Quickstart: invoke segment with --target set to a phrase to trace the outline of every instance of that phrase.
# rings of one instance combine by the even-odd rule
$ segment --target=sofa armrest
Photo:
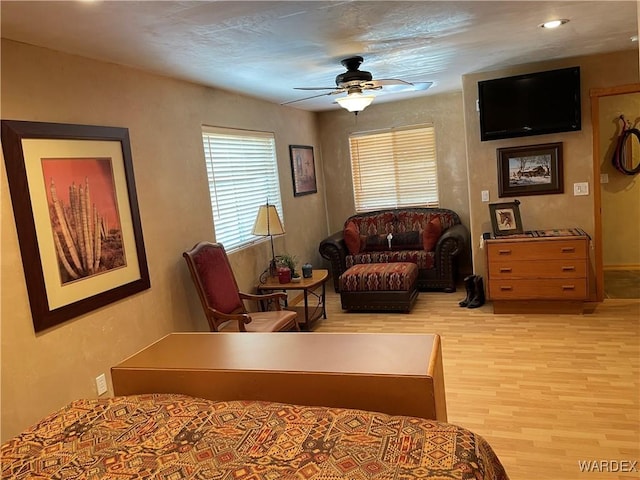
[[[445,231],[441,236],[436,244],[434,260],[437,277],[445,285],[444,292],[454,292],[456,288],[457,261],[457,257],[462,255],[469,247],[470,243],[470,237],[468,229],[462,224],[456,224]]]
[[[440,252],[446,252],[446,255],[453,256],[459,255],[468,247],[469,241],[469,230],[462,224],[456,224],[445,231],[439,238],[435,248],[436,256],[440,256]]]
[[[319,252],[322,257],[330,261],[331,267],[331,272],[333,279],[335,292],[339,291],[339,276],[346,271],[346,257],[348,253],[347,247],[344,240],[343,231],[339,231],[321,241],[319,248]]]

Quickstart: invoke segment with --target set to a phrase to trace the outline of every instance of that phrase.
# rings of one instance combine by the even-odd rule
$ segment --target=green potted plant
[[[285,253],[279,257],[279,262],[281,265],[289,268],[291,272],[291,278],[293,282],[300,281],[300,273],[296,269],[297,263],[298,265],[298,260],[296,256]]]

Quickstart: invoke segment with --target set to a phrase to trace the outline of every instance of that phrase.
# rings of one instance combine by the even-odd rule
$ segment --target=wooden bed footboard
[[[418,417],[446,422],[447,416],[440,337],[436,335],[410,334],[340,333],[312,333],[285,332],[277,333],[174,333],[145,348],[111,369],[115,396],[149,393],[179,393],[212,400],[259,400],[303,405],[347,408]]]

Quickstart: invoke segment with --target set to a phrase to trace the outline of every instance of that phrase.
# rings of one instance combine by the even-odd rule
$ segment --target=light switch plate
[[[484,190],[482,191],[481,192],[481,196],[482,202],[489,202],[489,192],[488,190]]]
[[[605,184],[609,182],[609,177],[607,173],[601,173],[600,176],[600,182],[601,184]]]
[[[584,196],[589,195],[589,187],[588,182],[577,182],[579,183],[574,183],[574,196]]]

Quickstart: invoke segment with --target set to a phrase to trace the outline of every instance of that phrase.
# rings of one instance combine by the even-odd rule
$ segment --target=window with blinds
[[[429,125],[351,134],[349,138],[355,203],[356,212],[362,212],[380,209],[419,206],[438,207],[438,190],[436,152],[434,127]]]
[[[261,239],[251,234],[259,207],[267,202],[276,206],[281,219],[282,213],[274,135],[272,133],[208,127],[203,127],[202,133],[206,166],[215,231],[216,242],[224,244],[226,251],[236,250]]]

